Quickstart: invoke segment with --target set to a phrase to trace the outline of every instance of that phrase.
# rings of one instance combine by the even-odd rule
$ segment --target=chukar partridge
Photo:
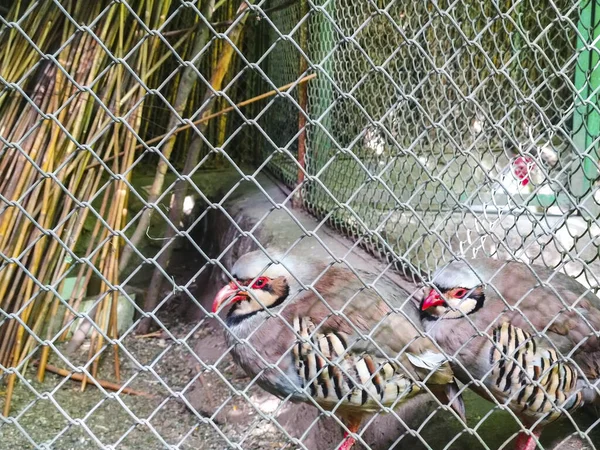
[[[231,347],[234,360],[268,392],[293,401],[316,404],[340,417],[348,429],[339,448],[347,450],[353,446],[363,415],[387,408],[394,408],[405,400],[430,389],[442,402],[452,397],[451,406],[462,416],[464,411],[449,364],[428,338],[423,337],[419,325],[419,313],[406,292],[393,283],[382,279],[377,281],[376,288],[365,286],[351,270],[341,263],[330,264],[289,256],[275,264],[260,250],[243,255],[233,266],[231,273],[235,280],[223,287],[215,297],[212,309],[214,313],[228,306],[226,339]],[[313,287],[323,300],[312,291]]]
[[[457,378],[488,399],[492,397],[509,408],[530,431],[522,430],[515,445],[520,450],[534,450],[543,425],[558,419],[565,411],[571,411],[586,403],[595,402],[597,390],[590,386],[600,378],[600,343],[598,337],[600,326],[600,300],[590,291],[567,275],[539,266],[482,258],[452,262],[438,270],[432,278],[433,287],[427,289],[421,304],[423,324],[428,333],[455,362],[453,366]]]

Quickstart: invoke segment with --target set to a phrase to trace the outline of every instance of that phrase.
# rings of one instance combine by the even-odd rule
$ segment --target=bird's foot
[[[349,433],[345,432],[344,435],[344,439],[338,448],[338,450],[350,450],[354,444],[355,440]]]
[[[541,432],[537,430],[532,430],[531,435],[524,432],[520,432],[515,443],[515,450],[536,450],[537,446],[537,441],[536,439],[540,437]]]

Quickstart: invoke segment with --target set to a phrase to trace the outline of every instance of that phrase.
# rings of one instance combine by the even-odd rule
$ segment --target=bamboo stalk
[[[100,359],[100,354],[104,341],[103,336],[95,328],[92,333],[92,340],[96,346],[90,346],[90,355],[93,355],[92,369],[91,373],[94,378],[96,377]],[[107,329],[108,324],[106,319],[109,308],[109,294],[103,296],[96,312],[96,320],[101,329]],[[100,257],[99,265],[102,269],[103,276],[109,279],[110,275],[110,271],[109,267],[110,261],[109,253],[111,249],[111,239],[108,239],[103,245]],[[110,208],[109,211],[108,224],[114,222],[114,208]],[[103,292],[107,291],[111,288],[104,281],[102,282]],[[82,390],[85,388],[85,384],[82,385]],[[112,192],[113,189],[106,190]]]
[[[86,270],[86,275],[83,281],[81,291],[75,291],[73,298],[74,299],[72,307],[74,311],[78,311],[82,300],[85,295],[84,288],[88,285],[94,270],[90,267],[82,266],[82,271]],[[92,233],[93,239],[90,239],[85,255],[90,255],[96,243],[96,238],[99,234],[101,225],[101,221],[96,221]],[[108,205],[109,195],[104,195],[99,211],[99,216],[104,216]],[[65,313],[69,318],[64,320],[64,325],[73,318],[73,313],[67,310]],[[91,257],[91,265],[95,265],[99,254],[97,253]],[[102,174],[99,170],[95,184],[96,188],[100,180]],[[78,287],[78,281],[74,286]],[[89,210],[86,207],[86,214]],[[103,239],[101,235],[99,240]]]
[[[72,200],[67,197],[61,209],[57,209],[64,196],[59,186],[54,186],[51,179],[46,179],[25,198],[19,200],[39,176],[17,151],[4,148],[0,154],[0,177],[3,195],[11,194],[8,198],[18,201],[45,229],[54,228],[57,220],[64,223],[54,230],[70,247],[75,246],[86,216],[71,215],[67,223],[64,220],[73,208]],[[30,129],[37,128],[20,147],[47,172],[51,171],[54,163],[70,156],[75,150],[75,144],[61,133],[47,122],[37,125],[38,115],[27,104],[22,112],[19,107],[22,99],[7,90],[0,95],[0,127],[3,135],[11,141],[17,141]],[[33,252],[21,257],[21,261],[36,278],[48,281],[61,278],[71,264],[63,262],[66,252],[57,245],[57,241],[44,236],[13,206],[4,211],[0,232],[0,247],[3,253],[17,256],[27,246],[33,246]],[[64,76],[58,71],[55,76],[47,76],[46,80],[55,84],[53,95],[39,95],[33,99],[41,110],[55,111],[57,105],[69,99],[70,104],[59,113],[58,119],[78,140],[99,123],[92,111],[98,108],[88,94],[76,92],[71,85],[64,89]],[[34,332],[39,333],[47,315],[56,311],[58,304],[55,298],[48,310],[49,296],[44,293],[35,299],[33,291],[37,285],[20,271],[15,273],[12,263],[0,278],[0,288],[4,293],[0,306],[9,311],[25,306],[21,318],[27,323],[32,315]],[[73,40],[61,54],[60,63],[81,84],[90,84],[107,57],[104,51],[99,52],[89,40],[89,35],[85,34],[79,39]],[[98,176],[84,177],[85,167],[90,154],[83,152],[72,159],[57,175],[72,193],[81,192],[82,199],[95,194],[102,169],[96,171]],[[0,45],[2,61],[18,56],[19,64],[7,64],[3,76],[10,81],[17,78],[40,56],[23,44],[19,34],[9,29],[11,45]],[[11,359],[10,365],[17,366],[20,360],[33,346],[31,338],[24,343],[23,327],[15,327],[15,321],[10,321],[0,328],[4,349],[0,353],[1,364],[6,364],[7,358]],[[37,14],[20,25],[41,29],[40,35],[30,30],[29,35],[36,37],[36,44],[43,48],[57,37],[53,31],[58,23],[56,17]],[[68,2],[65,7],[69,8],[75,4],[76,10],[72,14],[84,23],[90,21],[83,16],[92,17],[98,14],[99,2],[91,8]],[[100,24],[98,36],[109,47],[113,46],[116,34],[112,29],[109,19]],[[104,92],[111,96],[112,87],[124,80],[122,72],[116,82],[110,77]],[[65,22],[61,32],[64,41],[75,31],[70,23]],[[135,32],[132,28],[126,37],[121,33],[121,47],[132,43]],[[43,352],[39,376],[43,376],[44,364],[49,355],[47,347]],[[8,413],[14,382],[9,382],[11,388],[3,409]],[[24,296],[15,295],[23,278]],[[116,262],[104,269],[115,273]],[[41,89],[46,85],[43,79],[35,81]],[[169,2],[163,2],[163,12],[169,9]],[[43,190],[41,206],[36,200]],[[121,224],[122,204],[117,215]],[[43,256],[51,264],[40,264]],[[10,282],[10,289],[7,299],[5,294]],[[120,101],[119,105],[128,106],[125,102]],[[51,326],[47,333],[53,334]],[[52,106],[46,104],[49,98]]]
[[[47,148],[45,156],[45,164],[43,168],[45,172],[53,171],[53,165],[58,137],[58,129],[56,126],[51,132],[50,142]],[[51,202],[51,180],[47,179],[43,197],[42,208],[40,216],[42,225],[46,228],[50,228],[48,209]],[[49,356],[49,347],[45,346],[42,351],[40,369],[38,372],[38,381],[43,382],[45,373],[44,369]],[[57,84],[62,91],[62,83],[64,79],[62,73],[57,73],[56,86]],[[49,340],[51,336],[51,328],[49,325],[47,337]],[[56,100],[52,106],[53,110],[56,108]],[[29,295],[25,295],[25,299],[29,299]],[[37,269],[37,264],[33,269]],[[16,351],[20,350],[17,346]]]
[[[152,186],[149,193],[148,203],[154,203],[159,196],[163,186],[168,167],[166,161],[170,159],[171,154],[174,147],[175,140],[171,139],[165,145],[162,150],[163,157],[159,160]],[[178,116],[182,113],[185,108],[187,101],[195,80],[195,74],[194,69],[188,66],[183,71],[173,106]],[[144,210],[136,228],[130,240],[133,246],[137,245],[143,238],[150,223],[152,212],[151,207]],[[207,44],[209,35],[208,29],[205,25],[198,34],[194,46],[193,55],[192,59],[197,58],[195,65],[197,67],[201,59],[199,56],[201,51]],[[132,253],[132,248],[129,246],[124,247],[119,265],[120,270],[124,270],[127,266]],[[214,0],[208,0],[203,4],[202,13],[208,22],[213,15]],[[177,115],[171,114],[167,127],[168,130],[176,128],[177,120]]]
[[[114,4],[95,25],[95,34],[109,51],[105,52],[87,32],[71,38],[77,30],[52,3],[42,2],[40,8],[48,14],[33,14],[19,24],[43,52],[51,52],[70,39],[58,57],[62,70],[44,69],[38,51],[31,48],[20,33],[0,27],[0,73],[10,82],[19,81],[41,112],[59,111],[53,120],[42,120],[36,110],[15,91],[5,90],[0,93],[0,133],[10,142],[19,142],[22,151],[6,147],[0,149],[0,189],[7,198],[18,203],[2,209],[0,225],[0,252],[20,260],[32,278],[11,262],[0,275],[0,308],[8,312],[22,311],[20,318],[35,335],[53,338],[62,321],[66,336],[66,326],[73,317],[68,307],[61,319],[48,324],[48,319],[55,315],[61,302],[50,293],[41,290],[38,284],[53,284],[60,292],[73,263],[68,257],[71,252],[85,256],[106,279],[96,311],[90,311],[99,328],[113,340],[118,339],[118,291],[108,289],[119,284],[119,263],[123,258],[122,240],[96,220],[89,229],[85,225],[91,208],[80,206],[70,195],[85,203],[94,200],[94,207],[112,230],[122,230],[127,222],[128,191],[125,181],[115,181],[99,195],[98,188],[105,178],[104,169],[91,158],[113,162],[111,169],[131,180],[136,151],[135,135],[127,130],[157,134],[145,123],[150,118],[158,122],[171,121],[178,134],[177,120],[151,109],[154,105],[144,105],[145,99],[153,101],[134,78],[109,56],[123,57],[145,31],[135,22],[125,21],[127,14],[124,5]],[[0,364],[25,370],[38,342],[15,319],[0,325]],[[171,60],[169,52],[162,52],[162,41],[154,36],[146,40],[128,61],[148,86],[161,82]],[[180,81],[180,89],[169,95],[169,101],[189,114],[206,95],[201,86],[193,83],[194,71],[187,68]],[[160,29],[172,7],[172,1],[135,0],[130,3],[150,29]],[[181,55],[196,55],[208,44],[207,29],[199,27],[175,40],[173,46]],[[105,2],[91,3],[67,1],[62,4],[77,23],[91,23],[105,6]],[[88,293],[86,289],[94,272],[90,267],[83,265],[75,270],[75,288],[67,300],[69,307],[77,310]],[[140,109],[127,114],[127,127],[111,121],[88,92],[80,92],[63,73],[62,69],[80,85],[93,86],[94,92],[117,117],[136,108]],[[90,350],[91,373],[96,377],[105,342],[94,328]],[[41,350],[37,371],[38,378],[42,381],[46,370],[52,371],[50,346]],[[16,379],[15,373],[10,373],[4,412],[8,416]],[[119,348],[113,344],[115,378],[120,378]],[[43,173],[54,173],[44,180],[25,157],[35,161]],[[43,77],[22,77],[37,64]],[[16,20],[25,3],[17,0],[11,11]],[[204,124],[210,120],[209,111],[214,106],[210,100],[203,114]],[[23,214],[22,209],[40,225],[41,231]],[[79,374],[83,389],[90,380]],[[77,144],[90,144],[94,153],[82,148]],[[209,0],[202,5],[208,10],[215,3]],[[84,246],[81,237],[85,229],[88,242]],[[267,97],[260,97],[237,106],[243,106]],[[223,52],[230,45],[221,42],[220,47]],[[177,25],[190,25],[186,19]],[[154,186],[163,186],[158,178]],[[67,133],[54,123],[58,121]],[[42,230],[53,230],[51,236]],[[238,13],[245,14],[243,7]]]
[[[234,53],[234,48],[239,40],[248,15],[245,15],[238,23],[229,36],[231,43],[223,48],[213,71],[210,81],[211,89],[207,90],[203,102],[204,107],[203,118],[210,117],[215,98],[212,92],[221,90],[223,81],[229,69]],[[158,297],[163,279],[162,270],[155,268],[144,304],[144,311],[153,311],[158,304]],[[184,200],[187,192],[187,184],[181,182],[176,185],[173,205],[169,211],[169,221],[173,224],[179,223]],[[203,140],[195,133],[189,148],[182,174],[189,175],[197,165],[201,147]],[[174,247],[170,245],[176,231],[171,227],[167,227],[164,242],[166,247],[157,259],[158,267],[167,267]],[[152,322],[148,316],[141,320],[137,330],[141,334],[147,334]],[[252,2],[241,4],[237,12],[239,16]],[[203,135],[209,121],[204,120],[200,128],[200,134]]]
[[[298,140],[298,150],[297,159],[300,166],[297,175],[297,186],[301,186],[304,180],[305,159],[306,145],[306,114],[308,99],[308,85],[302,84],[299,88],[298,96],[300,109],[298,113],[298,126],[300,133]],[[308,47],[308,27],[306,23],[300,28],[300,46],[306,51]],[[301,207],[303,201],[301,188],[299,189],[294,199],[296,207]],[[305,73],[308,68],[308,63],[304,57],[300,56],[300,72]],[[308,5],[306,0],[301,0],[301,15],[304,16],[308,13]]]
[[[0,351],[4,359],[8,360],[12,359],[13,366],[17,366],[19,362],[20,352],[19,346],[15,346],[12,337],[16,322],[15,320],[11,320],[6,331],[8,338],[5,342],[8,342],[9,347]],[[12,254],[13,258],[18,257],[22,250],[27,237],[27,231],[32,225],[28,221],[24,221],[23,227],[25,231],[20,233],[12,250]],[[9,284],[13,278],[14,271],[16,270],[16,264],[8,264],[7,268],[4,272],[0,289],[1,294],[0,298],[4,298]],[[6,417],[10,411],[10,406],[16,380],[16,373],[12,372],[9,377],[7,391],[3,412]],[[35,158],[37,155],[37,150],[42,144],[42,140],[44,136],[43,130],[47,123],[41,126],[33,141],[31,154]],[[51,95],[44,98],[41,94],[42,100],[41,107],[46,107],[51,100]],[[13,283],[12,289],[8,296],[9,302],[11,298],[17,298],[14,292],[18,283]],[[30,199],[29,204],[36,201],[39,194],[40,190],[36,189]],[[26,173],[31,170],[31,164],[23,171]],[[23,297],[20,301],[21,305],[28,299]],[[20,344],[19,336],[17,330],[16,342]],[[30,177],[24,174],[23,178],[26,179]],[[43,89],[38,91],[38,93],[45,92]],[[19,309],[18,305],[12,308]],[[23,186],[24,180],[20,182]],[[16,219],[17,215],[13,215]]]
[[[113,285],[119,284],[113,276],[117,262],[115,258],[118,253],[118,240],[114,237],[105,243],[101,252],[100,261],[99,265],[104,276]],[[99,325],[101,329],[105,329],[110,333],[110,325],[111,321],[116,321],[116,308],[111,315],[112,307],[109,307],[111,298],[115,297],[112,295],[105,295],[101,301],[95,313],[96,320],[99,320]],[[92,374],[95,378],[99,366],[100,354],[104,341],[103,336],[94,329],[92,333],[92,344],[90,347],[90,358],[93,354],[92,370]],[[115,94],[116,96],[115,109],[115,114],[119,116],[119,110],[121,106],[121,97],[122,87],[120,81],[123,67],[117,66]],[[117,218],[120,218],[120,201],[117,201],[116,207],[112,205],[109,211],[108,224],[114,229],[119,229],[120,225],[117,222]],[[119,146],[119,124],[114,124],[114,132],[110,147],[115,154]],[[123,31],[124,27],[123,18],[123,11],[121,8],[119,16],[120,21],[118,43],[118,48],[123,48]],[[118,377],[120,372],[120,365],[117,352],[115,352],[115,370]],[[82,380],[82,391],[88,382],[85,376]],[[117,185],[114,192],[118,195],[120,191]],[[111,288],[103,282],[103,285],[107,290]],[[113,165],[113,171],[118,172],[116,165]],[[113,306],[117,306],[113,300]],[[107,195],[104,199],[109,199]]]
[[[114,286],[119,284],[119,275],[118,268],[120,239],[115,235],[112,239],[112,244],[113,250],[109,274],[109,279]],[[115,340],[118,338],[117,315],[119,296],[117,291],[113,289],[112,295],[111,308],[109,316],[109,324],[108,332],[110,337]],[[125,193],[125,186],[123,182],[119,181],[117,187],[117,205],[115,208],[115,220],[114,229],[120,230],[122,225],[122,211],[124,203]],[[118,73],[117,82],[116,104],[115,111],[117,116],[120,116],[122,87],[120,81],[123,75],[123,68],[120,64],[117,68]],[[123,36],[125,24],[125,8],[122,3],[120,6],[119,37],[119,50],[123,53]],[[114,364],[114,370],[116,381],[120,383],[120,363],[118,349],[118,344],[113,344]],[[119,152],[119,137],[121,124],[116,123],[115,128],[113,150],[115,154]],[[120,173],[125,171],[122,166]],[[126,145],[126,150],[130,147]],[[115,169],[117,166],[115,159]]]

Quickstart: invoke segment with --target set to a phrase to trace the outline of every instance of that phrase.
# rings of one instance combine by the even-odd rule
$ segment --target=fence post
[[[576,169],[571,182],[571,189],[573,194],[580,199],[586,195],[592,187],[598,175],[597,162],[598,162],[597,139],[600,134],[600,112],[597,106],[597,90],[600,86],[600,71],[598,51],[595,51],[594,47],[598,48],[597,40],[600,36],[600,0],[583,0],[581,6],[581,11],[578,26],[577,48],[580,53],[575,70],[575,86],[577,90],[573,123],[573,139],[577,151],[584,156],[581,166]],[[588,208],[594,206],[595,211],[599,210],[598,205],[591,201],[585,203]]]
[[[300,165],[297,177],[297,186],[301,186],[304,181],[304,171],[306,168],[306,120],[308,97],[308,83],[303,83],[298,86],[298,97],[300,108],[298,116],[298,126],[300,133],[298,140],[297,160]],[[308,52],[308,19],[301,25],[300,32],[300,46],[304,52]],[[301,0],[300,5],[300,12],[299,16],[301,20],[305,18],[308,13],[308,4],[307,0]],[[302,193],[303,187],[299,188],[295,195],[294,202],[294,207],[302,207],[303,199]],[[299,65],[299,71],[304,77],[308,67],[308,61],[301,55]]]

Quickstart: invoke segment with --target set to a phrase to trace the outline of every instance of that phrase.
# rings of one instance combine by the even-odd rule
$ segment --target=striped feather
[[[490,362],[493,367],[490,377],[486,380],[486,384],[496,398],[507,403],[513,411],[529,416],[536,420],[543,417],[545,422],[549,422],[559,417],[561,413],[559,408],[574,409],[582,405],[582,394],[576,391],[577,373],[568,363],[561,361],[554,350],[540,347],[529,333],[508,323],[504,323],[492,333],[493,344],[490,350]]]
[[[347,335],[338,332],[324,333],[315,332],[315,326],[309,318],[297,317],[293,320],[294,331],[299,335],[298,342],[293,347],[292,355],[302,386],[311,397],[324,407],[332,408],[341,403],[343,407],[359,409],[363,411],[377,411],[381,406],[391,406],[418,393],[420,389],[394,361],[381,358],[362,352],[357,354],[349,348]]]

